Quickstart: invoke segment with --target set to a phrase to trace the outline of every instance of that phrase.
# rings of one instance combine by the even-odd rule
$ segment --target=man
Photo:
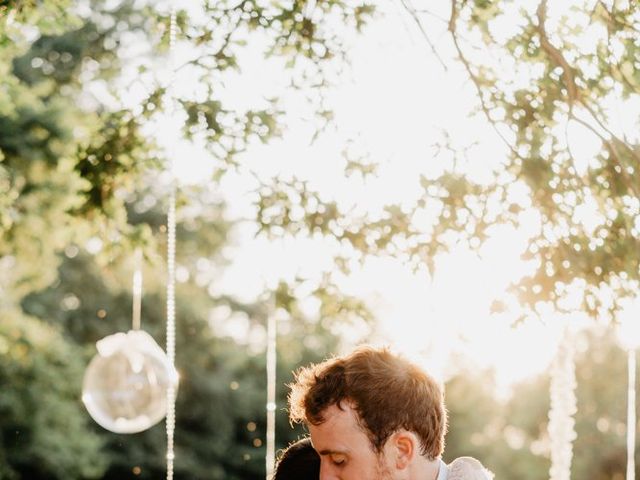
[[[307,424],[313,446],[321,457],[320,480],[483,480],[491,478],[476,460],[465,457],[454,461],[450,470],[441,459],[447,422],[447,418],[442,391],[437,383],[419,367],[385,349],[362,347],[343,357],[334,358],[299,370],[289,396],[290,421]]]

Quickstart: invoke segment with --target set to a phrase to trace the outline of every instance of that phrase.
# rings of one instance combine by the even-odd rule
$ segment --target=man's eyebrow
[[[347,451],[341,450],[337,450],[325,449],[318,452],[319,455],[323,456],[335,454],[346,455],[347,453]]]

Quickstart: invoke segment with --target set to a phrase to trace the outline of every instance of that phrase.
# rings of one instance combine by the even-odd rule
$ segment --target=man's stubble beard
[[[379,454],[376,467],[376,475],[375,479],[370,480],[395,480],[389,468],[385,464],[385,459],[383,454]],[[367,478],[362,480],[368,480]]]

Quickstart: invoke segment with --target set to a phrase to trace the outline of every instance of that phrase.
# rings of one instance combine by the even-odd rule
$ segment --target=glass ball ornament
[[[91,361],[85,372],[82,393],[82,400],[91,417],[104,428],[115,433],[135,433],[143,431],[158,423],[165,417],[167,410],[167,389],[171,386],[176,390],[178,386],[178,374],[162,349],[149,334],[141,330],[132,330],[127,333],[117,333],[99,340],[96,345],[98,352]]]

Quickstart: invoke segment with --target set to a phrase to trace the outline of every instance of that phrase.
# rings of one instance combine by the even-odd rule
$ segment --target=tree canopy
[[[166,107],[167,75],[156,60],[167,63],[168,10],[135,2],[2,2],[0,8],[0,286],[3,293],[0,305],[0,377],[10,393],[1,400],[0,472],[3,478],[156,478],[165,471],[165,440],[162,426],[128,438],[105,433],[91,422],[79,401],[83,368],[95,351],[94,342],[105,335],[129,327],[131,258],[134,248],[142,248],[146,258],[144,325],[160,342],[163,338],[163,291],[167,185],[161,174],[167,154],[144,127],[153,123]],[[218,251],[229,241],[223,203],[207,189],[182,189],[179,196],[179,267],[189,280],[178,288],[178,367],[183,374],[178,401],[178,478],[262,478],[264,466],[264,408],[266,384],[262,337],[269,301],[249,305],[208,293],[223,260]],[[195,52],[183,66],[205,89],[195,93],[171,91],[185,117],[183,136],[190,138],[196,131],[221,161],[220,170],[234,167],[234,157],[251,143],[264,141],[281,130],[275,97],[241,110],[218,96],[225,72],[240,69],[239,55],[257,40],[267,55],[285,59],[284,76],[298,88],[310,83],[323,88],[322,64],[345,53],[337,31],[321,28],[324,16],[337,16],[346,30],[360,28],[371,12],[370,6],[331,1],[321,4],[313,20],[301,13],[303,5],[296,2],[267,7],[249,1],[240,3],[204,2],[199,12],[178,12],[178,44]],[[288,312],[289,333],[280,335],[286,347],[280,357],[278,405],[284,405],[284,381],[298,364],[319,359],[334,349],[335,339],[326,332],[332,319],[361,304],[319,283],[312,293],[327,314],[324,320],[305,318],[289,285],[281,285],[276,293],[276,306]],[[215,306],[219,323],[236,316],[246,318],[248,339],[225,337],[209,314]],[[297,435],[279,412],[279,443],[284,446]],[[119,95],[142,85],[138,101],[126,103]],[[142,45],[146,52],[128,57],[132,44]],[[204,261],[212,268],[203,278],[200,266]]]
[[[174,138],[201,143],[216,161],[216,173],[206,187],[179,192],[178,367],[183,375],[178,398],[177,477],[187,478],[262,479],[264,451],[264,324],[271,303],[263,296],[250,303],[216,293],[215,283],[226,262],[222,250],[233,241],[233,225],[225,215],[225,201],[212,192],[224,174],[242,169],[243,153],[286,133],[288,110],[281,97],[293,91],[306,100],[318,138],[334,119],[324,98],[347,64],[350,42],[376,14],[374,2],[343,0],[265,2],[256,0],[194,2],[178,12],[175,51],[169,52],[169,2],[43,0],[39,1],[0,1],[0,380],[0,477],[5,478],[158,478],[164,470],[164,434],[160,426],[130,438],[112,435],[92,424],[79,401],[82,372],[100,337],[129,326],[131,254],[139,246],[145,253],[144,327],[162,340],[167,181],[163,175]],[[523,315],[541,315],[546,303],[561,311],[583,310],[597,318],[610,318],[639,287],[640,189],[637,178],[640,71],[640,4],[630,1],[579,0],[574,2],[454,0],[419,5],[403,0],[402,6],[426,40],[434,64],[462,71],[476,100],[472,114],[484,119],[503,148],[503,158],[477,158],[465,139],[447,135],[431,160],[443,164],[438,173],[421,175],[421,193],[412,204],[389,203],[379,212],[344,208],[335,199],[302,180],[285,176],[258,178],[252,223],[260,236],[318,238],[337,246],[336,265],[343,272],[372,255],[390,255],[432,272],[438,255],[460,244],[478,251],[499,225],[532,231],[523,254],[532,272],[514,283],[512,294],[525,309]],[[500,475],[537,479],[548,468],[545,441],[547,378],[517,387],[513,399],[501,403],[491,392],[491,378],[483,384],[463,375],[450,380],[448,401],[454,422],[448,438],[448,454],[477,454]],[[370,323],[374,318],[363,301],[340,292],[330,274],[310,283],[302,277],[271,292],[285,327],[280,338],[278,405],[284,405],[285,384],[295,366],[325,357],[338,347],[333,327],[354,320]],[[595,356],[579,356],[579,449],[594,453],[576,461],[578,475],[610,476],[622,471],[623,454],[619,398],[623,374],[610,363],[622,355],[609,339],[586,339]],[[278,86],[258,82],[260,95],[233,95],[231,86],[256,50],[280,73]],[[344,175],[376,176],[376,164],[347,156]],[[279,412],[277,441],[281,447],[301,433],[288,427],[284,412]],[[167,141],[159,126],[168,111],[180,122],[180,133]],[[485,162],[490,173],[479,180],[465,167]],[[239,336],[221,328],[232,317],[245,327]],[[303,303],[310,299],[318,307],[310,314]],[[505,297],[495,308],[516,304]],[[608,448],[597,448],[603,435]]]
[[[452,70],[461,67],[477,100],[469,113],[481,117],[492,127],[494,139],[504,146],[502,159],[474,157],[471,147],[476,138],[454,138],[447,133],[434,158],[425,157],[425,163],[440,162],[442,173],[422,175],[423,193],[410,205],[389,205],[381,215],[346,215],[332,202],[323,202],[320,193],[298,188],[303,202],[322,203],[320,211],[310,211],[300,222],[286,219],[287,195],[263,195],[259,218],[267,230],[283,222],[288,232],[321,232],[365,255],[392,254],[433,271],[435,257],[459,244],[478,251],[499,225],[510,225],[517,229],[533,230],[522,258],[532,265],[532,272],[514,283],[511,295],[525,308],[524,316],[540,315],[542,304],[551,304],[556,311],[584,311],[597,318],[610,318],[637,289],[639,271],[638,184],[636,172],[638,157],[639,42],[640,11],[636,2],[579,1],[563,4],[540,2],[499,2],[454,0],[426,5],[408,1],[402,2],[406,12],[416,22],[436,55],[433,60]],[[466,167],[483,165],[490,174],[480,178]],[[273,191],[296,189],[285,183]],[[508,302],[500,299],[495,308],[502,309]],[[446,33],[448,40],[431,40]]]

